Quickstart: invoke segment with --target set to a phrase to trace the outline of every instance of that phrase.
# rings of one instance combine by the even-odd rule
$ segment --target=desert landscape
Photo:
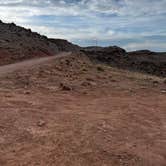
[[[166,166],[166,160],[166,57],[166,53],[158,53],[147,51],[128,52],[118,47],[92,47],[84,48],[73,44],[65,40],[48,38],[12,24],[7,24],[0,22],[0,29],[1,36],[0,41],[0,144],[0,165],[3,166]]]

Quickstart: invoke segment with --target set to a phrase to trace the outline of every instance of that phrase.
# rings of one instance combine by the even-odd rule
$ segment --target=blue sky
[[[49,37],[56,38],[63,38],[75,43],[83,46],[94,45],[98,40],[98,45],[106,46],[111,45],[117,45],[128,50],[148,49],[156,51],[166,51],[166,0],[28,0],[0,0],[0,19],[5,22],[14,22],[19,25],[31,29]]]

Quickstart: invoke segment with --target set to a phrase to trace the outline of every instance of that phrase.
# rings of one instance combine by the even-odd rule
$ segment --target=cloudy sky
[[[5,22],[14,22],[19,25],[31,29],[49,37],[58,38],[64,38],[77,44],[84,46],[91,45],[95,45],[96,41],[98,45],[108,46],[109,45],[118,45],[128,50],[149,49],[157,51],[166,51],[166,0],[0,0],[0,19]]]

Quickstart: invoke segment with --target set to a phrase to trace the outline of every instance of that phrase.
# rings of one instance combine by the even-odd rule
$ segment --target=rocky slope
[[[39,35],[38,33],[33,32],[29,29],[25,29],[21,27],[15,25],[14,23],[8,24],[1,22],[0,23],[0,65],[2,65],[15,62],[16,61],[18,61],[31,58],[34,57],[38,57],[52,55],[56,54],[58,51],[58,47],[53,43],[48,40],[47,37]]]
[[[131,66],[128,66],[132,69],[144,72],[151,74],[157,75],[160,76],[166,77],[166,53],[162,53],[152,52],[148,50],[140,50],[142,51],[129,52],[128,55],[127,55],[130,61],[129,64]]]
[[[166,53],[162,53],[152,52],[148,50],[144,50],[132,52],[127,52],[123,49],[119,47],[115,46],[111,46],[113,47],[88,47],[81,50],[86,54],[92,59],[108,64],[115,67],[126,69],[134,71],[144,72],[150,74],[166,77]]]
[[[39,57],[55,55],[57,53],[61,51],[75,51],[79,49],[79,46],[77,46],[71,43],[66,40],[56,39],[49,39],[45,36],[43,36],[35,32],[33,32],[29,29],[27,29],[18,26],[13,23],[6,24],[1,21],[0,22],[0,65],[3,65],[27,59]]]
[[[57,45],[57,46],[60,52],[61,51],[67,51],[65,52],[69,51],[76,52],[80,50],[82,48],[79,46],[74,44],[69,42],[69,41],[62,39],[49,39],[49,41]]]

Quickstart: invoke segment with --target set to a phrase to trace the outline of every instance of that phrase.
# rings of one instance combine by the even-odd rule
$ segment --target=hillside
[[[0,65],[2,65],[31,58],[35,57],[39,57],[53,55],[57,53],[58,51],[58,49],[56,45],[55,44],[48,41],[47,37],[39,35],[38,33],[33,32],[29,29],[26,29],[15,25],[14,23],[8,24],[0,22]]]
[[[13,23],[6,24],[1,21],[0,22],[0,65],[3,65],[32,58],[42,57],[47,56],[51,56],[57,54],[58,52],[65,51],[75,51],[79,49],[79,46],[77,46],[71,43],[66,40],[58,39],[49,39],[45,36],[43,36],[35,32],[33,32],[29,29],[27,29],[18,26]]]
[[[70,42],[66,40],[62,39],[49,39],[49,41],[55,44],[57,45],[55,46],[57,46],[59,51],[64,51],[69,52],[67,51],[78,52],[81,48],[81,47]]]
[[[116,67],[128,70],[141,72],[159,76],[166,77],[166,53],[162,53],[152,52],[148,50],[143,50],[131,52],[127,52],[127,51],[119,47],[115,46],[112,46],[108,47],[88,47],[81,50],[93,60],[97,60],[99,62],[105,63],[114,67]]]

